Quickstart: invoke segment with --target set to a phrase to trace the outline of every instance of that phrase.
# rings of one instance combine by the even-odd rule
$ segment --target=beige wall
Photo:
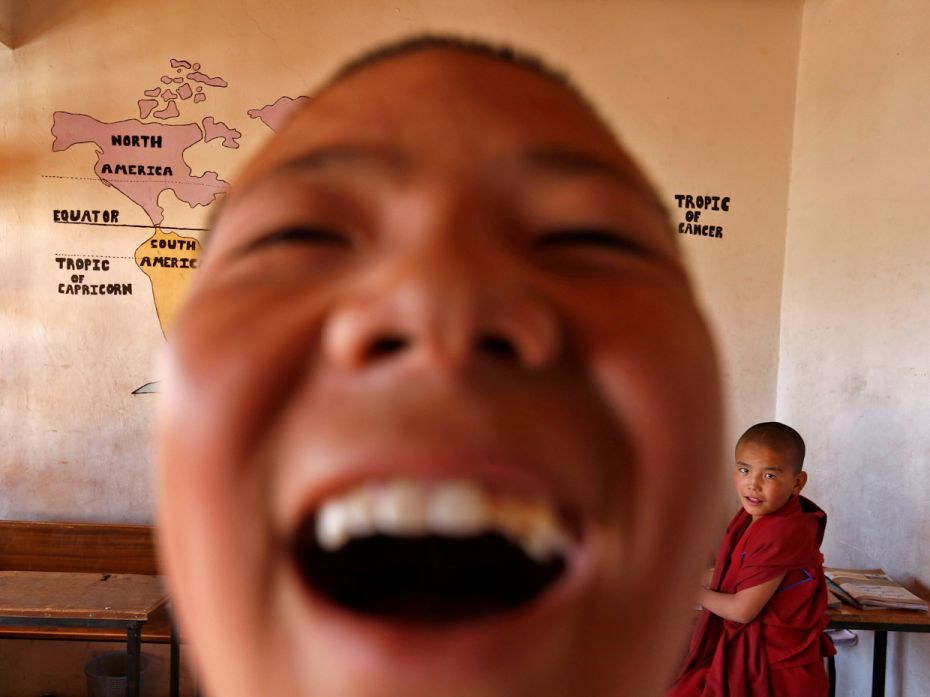
[[[930,7],[920,0],[885,2],[809,2],[805,7],[801,48],[783,299],[778,400],[778,416],[797,425],[809,438],[810,492],[831,514],[824,551],[829,563],[862,567],[879,566],[926,597],[930,596],[930,249],[925,212],[930,183],[930,48],[926,38]],[[930,636],[893,634],[890,645],[888,694],[915,697],[926,695],[930,681]],[[868,694],[871,635],[862,631],[859,646],[839,654],[840,693],[850,697]]]
[[[52,153],[52,114],[57,109],[110,121],[137,117],[136,100],[165,73],[169,59],[186,57],[230,81],[200,106],[185,105],[184,120],[199,121],[207,114],[242,131],[239,150],[199,143],[184,156],[198,173],[211,168],[227,181],[270,132],[245,111],[310,89],[341,59],[389,37],[431,29],[511,39],[564,65],[594,97],[626,142],[650,166],[677,223],[675,193],[731,196],[731,211],[706,212],[700,222],[722,225],[724,238],[679,237],[719,334],[736,426],[771,415],[774,410],[779,309],[800,3],[779,1],[743,3],[726,0],[651,2],[489,0],[240,2],[166,0],[157,4],[98,0],[54,2],[15,3],[13,51],[0,46],[0,97],[3,101],[2,185],[9,194],[0,198],[0,327],[4,335],[0,426],[8,436],[0,441],[0,517],[147,521],[151,516],[148,432],[156,395],[132,395],[131,391],[158,375],[152,358],[163,342],[147,279],[133,263],[133,252],[149,233],[142,229],[52,225],[53,208],[119,208],[122,222],[150,224],[141,208],[93,176],[94,146],[87,144]],[[57,294],[57,284],[70,276],[55,265],[56,254],[92,254],[111,258],[113,267],[105,279],[134,283],[132,297],[76,298]],[[205,208],[190,208],[168,192],[160,195],[167,225],[203,226]]]

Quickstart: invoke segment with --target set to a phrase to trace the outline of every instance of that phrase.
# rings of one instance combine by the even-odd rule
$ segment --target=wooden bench
[[[159,570],[155,551],[154,534],[152,526],[18,521],[0,521],[0,571],[85,572],[107,574],[128,574],[159,575]],[[99,641],[126,641],[125,632],[115,628],[14,626],[0,626],[0,638],[45,639]],[[142,643],[171,643],[171,624],[167,609],[164,605],[142,625]]]

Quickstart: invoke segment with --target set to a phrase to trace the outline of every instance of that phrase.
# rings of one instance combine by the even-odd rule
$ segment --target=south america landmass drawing
[[[180,59],[170,59],[171,70],[160,77],[159,84],[143,91],[137,103],[138,117],[108,123],[86,114],[55,111],[52,120],[52,151],[61,152],[79,144],[94,144],[97,158],[93,168],[96,179],[119,192],[144,211],[152,226],[152,233],[135,250],[133,257],[136,266],[148,278],[161,331],[167,337],[182,302],[185,289],[197,267],[201,246],[200,238],[180,234],[164,222],[164,209],[158,201],[167,190],[190,207],[209,206],[228,189],[228,183],[212,170],[196,175],[184,157],[189,148],[216,141],[224,148],[238,149],[241,132],[209,115],[197,122],[179,123],[184,105],[206,102],[209,93],[229,86],[224,78],[207,74],[198,63]],[[279,130],[291,112],[308,98],[282,97],[264,107],[248,110],[247,116],[260,121],[273,131]],[[157,392],[157,382],[149,382],[132,391],[136,394]]]

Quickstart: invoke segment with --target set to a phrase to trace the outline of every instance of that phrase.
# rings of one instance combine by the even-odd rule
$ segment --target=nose
[[[336,304],[326,318],[322,333],[323,349],[328,360],[344,369],[357,370],[394,363],[415,362],[446,370],[457,370],[476,361],[489,361],[528,371],[542,370],[555,359],[561,343],[555,311],[544,301],[506,278],[488,273],[477,260],[458,259],[452,263],[417,257],[381,270],[361,288]]]

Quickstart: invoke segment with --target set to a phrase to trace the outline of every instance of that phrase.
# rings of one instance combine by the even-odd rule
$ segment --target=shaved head
[[[749,428],[739,439],[736,447],[746,443],[754,443],[784,455],[788,458],[795,474],[802,470],[806,450],[804,440],[796,430],[782,423],[773,421],[758,423]]]
[[[584,102],[589,102],[567,75],[547,64],[538,57],[504,44],[495,44],[487,41],[450,35],[432,34],[422,34],[407,37],[372,48],[346,62],[336,71],[327,84],[338,81],[372,64],[404,54],[438,48],[449,48],[461,50],[491,58],[527,69],[555,82],[572,92]]]

